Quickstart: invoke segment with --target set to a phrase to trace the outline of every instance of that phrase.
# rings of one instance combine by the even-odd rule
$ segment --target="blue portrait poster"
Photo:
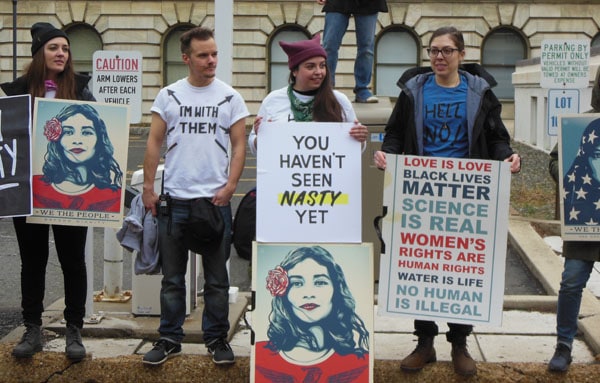
[[[561,226],[563,239],[571,241],[596,241],[600,239],[600,114],[561,115],[559,131],[559,163],[560,175],[559,179],[561,210]]]
[[[33,211],[27,222],[53,224],[120,228],[122,221],[129,132],[129,108],[125,105],[107,104],[92,102],[38,98],[35,103],[32,136],[32,171]]]
[[[372,244],[259,243],[254,242],[253,257],[253,289],[255,293],[255,307],[252,314],[252,322],[255,335],[255,341],[252,349],[251,382],[313,382],[342,381],[366,383],[372,381],[373,353],[373,269]]]

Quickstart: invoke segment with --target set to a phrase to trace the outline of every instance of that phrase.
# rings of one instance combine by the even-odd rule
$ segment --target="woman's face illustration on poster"
[[[63,132],[60,143],[65,152],[66,157],[74,163],[82,163],[94,157],[97,137],[93,122],[87,118],[82,114],[77,114],[66,119],[62,124]]]
[[[331,313],[332,309],[333,285],[326,267],[311,259],[306,259],[288,270],[288,276],[290,285],[287,297],[292,307],[294,314],[301,320],[308,323],[315,323],[325,318]]]
[[[600,182],[600,145],[594,147],[592,152],[590,156],[588,157],[588,161],[593,173],[593,178],[597,180],[596,181]]]

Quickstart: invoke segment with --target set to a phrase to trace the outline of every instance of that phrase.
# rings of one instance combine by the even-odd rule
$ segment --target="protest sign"
[[[266,244],[253,242],[252,283],[255,294],[252,324],[255,336],[251,356],[251,382],[303,382],[314,381],[367,383],[372,381],[374,354],[373,271],[373,244]]]
[[[31,177],[31,145],[30,134],[31,118],[30,95],[0,97],[0,216],[6,217],[15,216],[22,216],[31,214],[32,206]]]
[[[600,114],[589,113],[577,115],[563,115],[560,120],[559,139],[559,183],[561,211],[561,228],[563,240],[574,241],[600,241]]]
[[[106,104],[94,102],[37,98],[34,108],[32,166],[33,212],[26,222],[83,226],[111,227],[118,228],[122,222],[129,133],[128,107],[124,105]]]
[[[257,226],[256,239],[260,242],[337,242],[354,243],[361,242],[362,229],[361,220],[361,144],[348,134],[353,123],[300,123],[264,122],[258,132],[260,142],[257,157]]]
[[[387,154],[384,187],[384,205],[388,211],[382,222],[382,232],[386,250],[381,259],[378,308],[380,315],[399,315],[426,320],[439,320],[468,324],[483,323],[500,325],[502,317],[510,183],[510,170],[508,162],[447,158],[405,156]]]

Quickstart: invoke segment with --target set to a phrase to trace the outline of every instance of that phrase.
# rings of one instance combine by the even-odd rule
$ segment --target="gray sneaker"
[[[159,365],[165,362],[167,359],[181,354],[181,345],[171,342],[166,339],[159,339],[157,342],[153,343],[153,349],[147,352],[142,359],[143,363],[153,365]]]
[[[224,338],[220,338],[209,342],[206,346],[209,352],[213,357],[213,362],[217,364],[230,364],[235,362],[234,354],[228,342]]]
[[[19,343],[14,347],[12,351],[12,355],[17,358],[30,358],[36,353],[42,350],[41,333],[41,326],[36,324],[28,323],[24,323],[26,328],[24,333]]]
[[[82,343],[82,340],[79,328],[71,324],[67,324],[66,331],[66,344],[65,351],[67,358],[73,361],[79,361],[85,358],[86,354],[86,350]]]

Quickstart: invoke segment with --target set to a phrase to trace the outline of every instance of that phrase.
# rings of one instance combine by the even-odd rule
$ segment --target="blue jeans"
[[[185,229],[190,213],[190,201],[173,200],[171,211],[171,224],[168,216],[159,214],[158,220],[159,236],[159,250],[163,276],[160,295],[161,312],[160,325],[158,330],[162,338],[166,338],[173,342],[179,343],[184,339],[183,324],[185,319],[186,301],[186,294],[185,277],[188,259],[188,250],[185,245]],[[230,327],[228,316],[229,312],[229,303],[228,299],[229,281],[226,263],[230,255],[232,214],[230,205],[219,207],[224,221],[224,234],[220,245],[213,251],[201,254],[204,274],[204,308],[202,318],[202,330],[205,343],[218,338],[226,338]]]
[[[583,288],[585,287],[593,269],[594,261],[590,261],[566,258],[564,265],[558,298],[557,317],[557,342],[565,344],[571,347],[578,328],[577,323],[581,304],[582,292]]]
[[[355,83],[354,92],[358,98],[365,99],[373,95],[368,88],[371,79],[374,57],[374,51],[375,31],[378,13],[368,15],[354,15],[356,33],[357,49],[357,54],[354,66],[354,71]],[[335,75],[338,58],[338,51],[342,42],[343,37],[348,27],[350,15],[334,12],[327,12],[325,16],[325,25],[323,35],[323,46],[328,55],[327,62],[330,73],[332,84],[335,85]]]

